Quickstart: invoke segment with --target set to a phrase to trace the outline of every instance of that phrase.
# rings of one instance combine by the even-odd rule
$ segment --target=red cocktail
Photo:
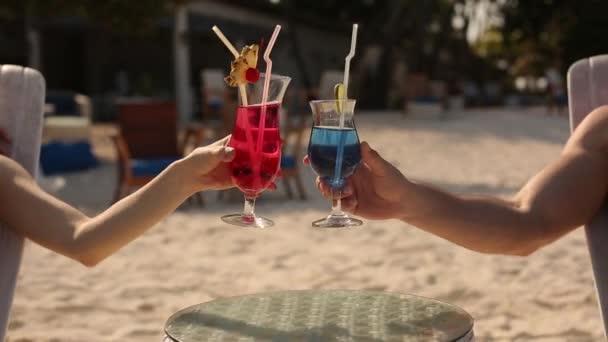
[[[263,89],[265,74],[261,74],[259,82],[246,84],[245,88],[248,105],[242,105],[238,107],[236,120],[229,145],[234,148],[236,153],[235,158],[230,164],[231,177],[236,186],[244,193],[245,199],[244,209],[242,213],[223,216],[223,221],[237,226],[262,228],[272,226],[273,222],[266,218],[256,216],[254,212],[255,200],[263,191],[269,187],[276,177],[280,169],[281,151],[281,141],[279,120],[281,103],[290,80],[289,77],[271,75],[266,102],[262,105]]]
[[[280,106],[277,102],[266,105],[266,113],[261,150],[257,150],[257,143],[262,109],[262,105],[242,106],[238,108],[236,121],[229,146],[235,148],[236,156],[230,165],[232,180],[241,191],[248,197],[256,197],[268,187],[275,178],[279,170],[281,154],[281,140],[279,128],[279,114]]]

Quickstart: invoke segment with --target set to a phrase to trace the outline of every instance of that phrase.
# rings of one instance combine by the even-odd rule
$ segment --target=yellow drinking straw
[[[233,45],[225,36],[217,26],[213,26],[212,29],[215,32],[218,37],[224,44],[233,55],[235,59],[238,59],[240,55],[236,49]],[[241,97],[242,104],[243,106],[247,106],[248,104],[246,92],[245,87],[245,85],[238,85]]]
[[[212,29],[218,37],[224,44],[233,55],[235,59],[238,59],[240,55],[236,49],[233,45],[225,36],[218,27],[214,25]],[[244,126],[246,127],[245,131],[248,150],[250,160],[254,160],[255,154],[253,143],[253,136],[250,128],[248,124]],[[241,102],[243,106],[248,106],[247,94],[246,93],[245,85],[239,85],[238,87],[240,92]]]

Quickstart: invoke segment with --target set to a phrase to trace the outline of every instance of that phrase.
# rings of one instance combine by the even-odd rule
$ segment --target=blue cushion
[[[208,105],[212,110],[216,110],[216,111],[221,109],[223,105],[223,100],[220,98],[212,98],[208,100]]]
[[[45,174],[50,175],[58,173],[85,170],[97,166],[98,162],[92,152],[90,143],[84,141],[74,143],[52,142],[42,145],[41,149],[40,162],[42,169]]]
[[[49,92],[46,96],[46,103],[54,104],[55,108],[55,114],[59,115],[72,116],[79,116],[80,114],[76,103],[74,99],[74,94],[66,92]]]
[[[295,157],[296,156],[289,156],[283,155],[281,159],[281,163],[280,167],[284,169],[293,169],[297,167],[297,161]]]
[[[139,177],[144,176],[155,176],[161,173],[168,166],[175,161],[179,159],[178,157],[164,157],[166,158],[144,159],[135,159],[131,160],[131,168],[133,176]]]

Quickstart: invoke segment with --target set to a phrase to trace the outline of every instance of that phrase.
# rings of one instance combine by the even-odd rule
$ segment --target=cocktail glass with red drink
[[[262,228],[272,226],[274,221],[255,215],[255,199],[273,183],[280,169],[281,152],[280,117],[281,104],[288,85],[291,79],[285,76],[271,75],[269,85],[267,101],[263,104],[262,97],[265,75],[261,73],[259,82],[249,83],[245,86],[248,105],[240,105],[237,110],[237,115],[229,145],[235,149],[235,158],[230,164],[231,177],[235,185],[244,193],[245,199],[243,213],[223,216],[222,220],[227,223],[244,227],[255,227]]]

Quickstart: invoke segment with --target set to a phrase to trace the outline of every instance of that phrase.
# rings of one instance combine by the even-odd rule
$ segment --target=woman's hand
[[[197,148],[181,161],[186,165],[184,179],[190,181],[192,190],[195,192],[206,190],[221,190],[233,187],[234,185],[231,178],[228,163],[233,160],[235,156],[235,150],[231,147],[227,146],[230,140],[230,135],[207,146]]]
[[[8,156],[10,148],[11,141],[7,134],[6,133],[1,127],[0,130],[0,155],[3,155]]]

